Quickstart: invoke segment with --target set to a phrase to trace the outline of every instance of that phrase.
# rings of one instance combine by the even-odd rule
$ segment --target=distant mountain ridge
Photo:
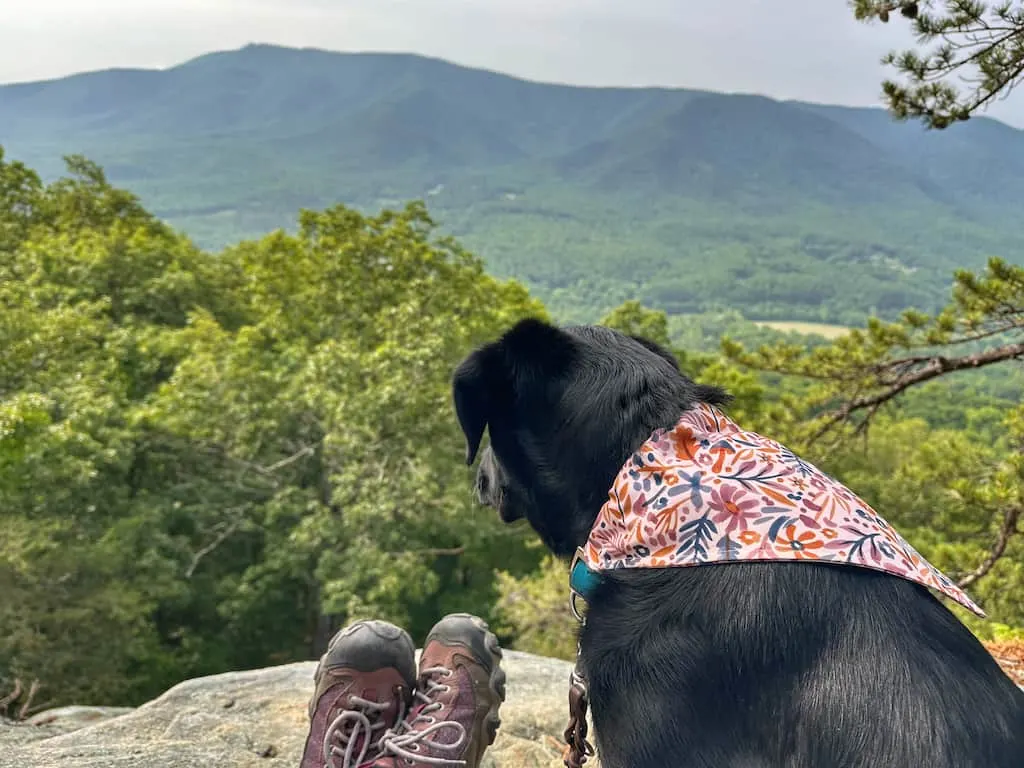
[[[591,316],[618,299],[633,295],[677,313],[737,305],[749,316],[843,320],[874,310],[888,314],[907,304],[930,307],[941,299],[954,266],[974,266],[992,252],[1020,262],[1023,239],[1013,223],[1024,199],[1024,131],[981,117],[943,132],[927,132],[915,123],[896,124],[880,109],[831,106],[684,89],[579,87],[534,82],[409,54],[343,53],[252,44],[238,50],[207,54],[166,70],[109,70],[42,82],[0,86],[0,145],[49,177],[61,172],[60,154],[83,153],[103,164],[112,179],[138,192],[150,207],[210,246],[292,223],[297,209],[340,201],[370,209],[424,197],[443,224],[484,256],[493,272],[524,278],[545,298],[572,315]],[[853,280],[844,294],[827,275],[839,267]]]

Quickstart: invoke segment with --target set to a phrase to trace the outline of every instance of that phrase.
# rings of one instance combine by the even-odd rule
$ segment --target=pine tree
[[[1024,77],[1024,4],[1019,0],[998,0],[991,2],[966,0],[851,0],[857,20],[887,22],[897,13],[909,23],[919,42],[919,49],[888,53],[882,61],[903,75],[904,82],[885,80],[883,90],[889,108],[898,119],[920,118],[928,128],[943,129],[957,121],[965,120],[999,96],[1012,90]],[[963,93],[952,81],[964,82],[967,87]]]

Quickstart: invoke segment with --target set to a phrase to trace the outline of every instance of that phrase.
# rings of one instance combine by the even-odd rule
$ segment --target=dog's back
[[[583,652],[604,765],[610,766],[713,767],[860,768],[1008,768],[1024,766],[1024,693],[1013,684],[975,637],[923,587],[884,575],[841,566],[798,563],[733,563],[613,574],[595,595],[583,639]]]

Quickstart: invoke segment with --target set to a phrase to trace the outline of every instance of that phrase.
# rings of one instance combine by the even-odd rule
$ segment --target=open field
[[[839,337],[849,332],[851,328],[847,326],[819,323],[795,321],[758,321],[756,325],[784,332],[790,332],[819,335],[831,340]]]

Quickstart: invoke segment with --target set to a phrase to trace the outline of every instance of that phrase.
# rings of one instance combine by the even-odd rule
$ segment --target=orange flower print
[[[816,539],[814,532],[805,530],[801,533],[797,533],[797,526],[791,524],[786,527],[786,538],[780,537],[778,543],[793,550],[797,559],[818,559],[819,555],[812,551],[824,547],[824,542]]]
[[[836,530],[832,528],[825,528],[820,531],[824,537],[828,539],[834,539],[838,534]]]
[[[749,546],[757,543],[761,538],[760,534],[752,530],[747,530],[739,533],[738,539],[744,544]]]

